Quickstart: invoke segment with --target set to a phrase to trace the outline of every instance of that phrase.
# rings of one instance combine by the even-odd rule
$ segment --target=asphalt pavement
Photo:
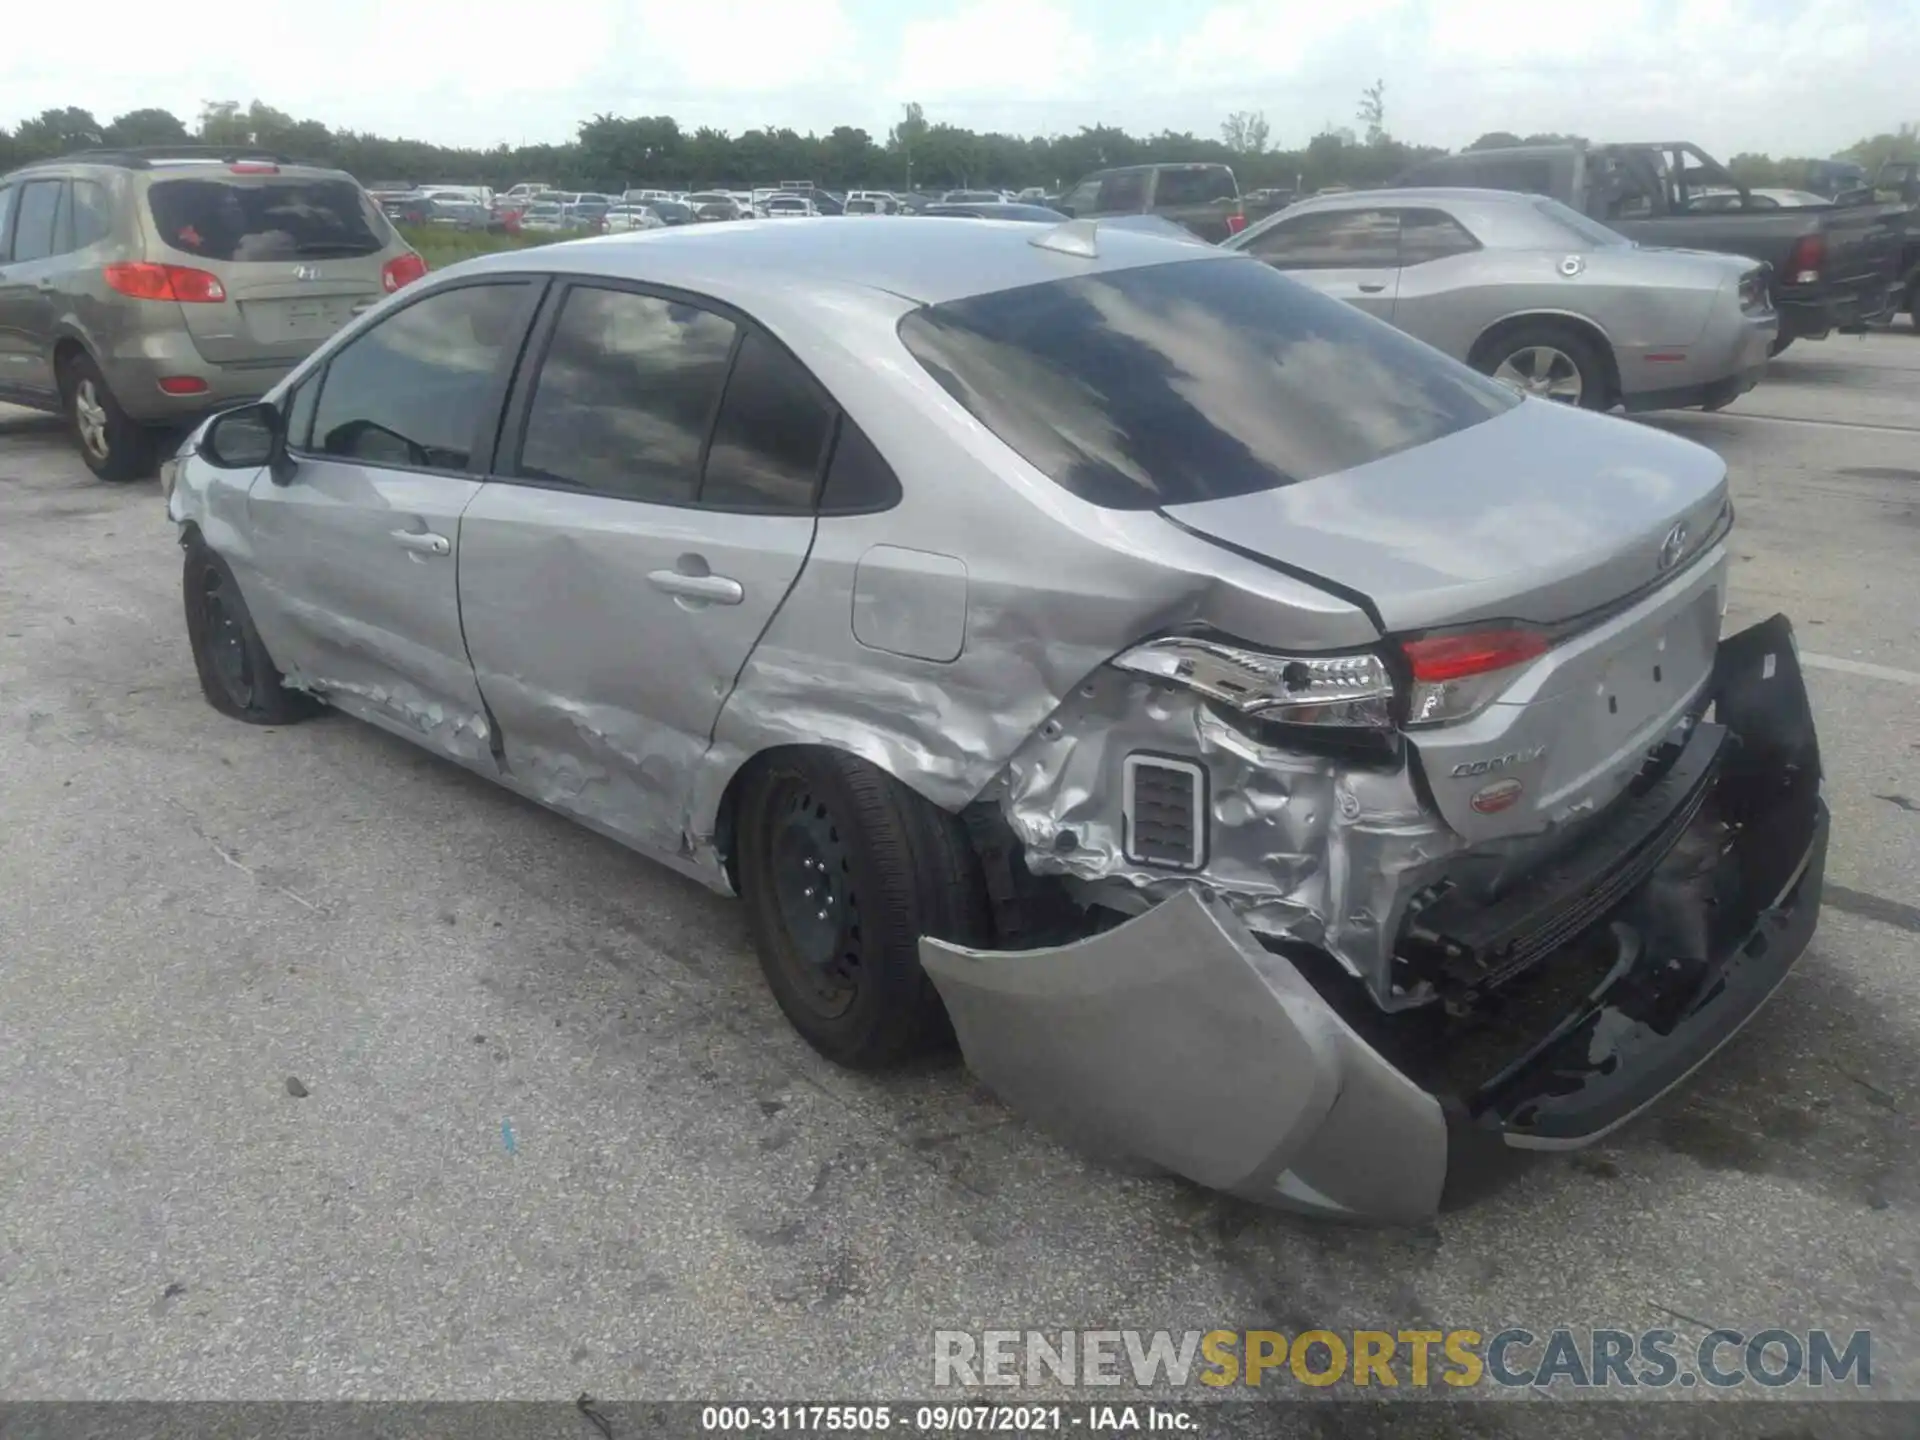
[[[878,1079],[833,1070],[794,1036],[763,986],[738,907],[378,731],[336,715],[280,731],[228,723],[200,699],[180,617],[180,558],[154,482],[112,488],[91,479],[55,422],[0,408],[0,1398],[906,1397],[929,1391],[935,1328],[1497,1328],[1872,1329],[1875,1393],[1920,1398],[1920,974],[1920,336],[1897,332],[1797,346],[1730,411],[1649,420],[1716,448],[1730,463],[1739,515],[1730,628],[1783,609],[1795,619],[1818,715],[1834,820],[1827,905],[1813,946],[1769,1007],[1679,1093],[1592,1151],[1522,1164],[1491,1195],[1419,1232],[1331,1227],[1085,1161],[1010,1116],[954,1062]]]

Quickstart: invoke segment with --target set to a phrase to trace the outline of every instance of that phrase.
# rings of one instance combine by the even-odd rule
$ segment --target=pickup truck
[[[1399,186],[1463,186],[1521,191],[1552,196],[1643,245],[1732,253],[1768,264],[1770,296],[1781,319],[1775,354],[1797,338],[1821,338],[1835,330],[1854,334],[1893,309],[1902,294],[1898,265],[1909,214],[1906,206],[1877,204],[1765,207],[1753,202],[1746,187],[1709,155],[1687,141],[1637,144],[1553,144],[1472,151],[1425,160],[1399,176]],[[1715,196],[1711,208],[1693,205],[1705,195]],[[1726,204],[1728,188],[1738,192],[1738,203]]]
[[[1920,159],[1889,160],[1883,164],[1875,181],[1879,199],[1909,207],[1898,268],[1900,296],[1897,306],[1908,314],[1916,331],[1920,331]]]

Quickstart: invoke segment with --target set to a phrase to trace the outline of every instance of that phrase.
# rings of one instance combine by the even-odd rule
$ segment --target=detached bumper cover
[[[1730,1039],[1770,996],[1809,942],[1817,917],[1828,825],[1811,714],[1786,618],[1778,617],[1721,643],[1713,681],[1714,723],[1701,738],[1719,750],[1710,792],[1646,878],[1572,938],[1613,943],[1617,958],[1601,980],[1469,1094],[1429,1092],[1349,1025],[1291,961],[1264,948],[1224,905],[1189,891],[1097,936],[1053,949],[985,953],[923,938],[921,959],[944,999],[969,1066],[1011,1106],[1085,1149],[1137,1156],[1203,1184],[1265,1203],[1349,1218],[1416,1224],[1436,1213],[1450,1174],[1492,1148],[1570,1148],[1595,1141],[1665,1093]]]

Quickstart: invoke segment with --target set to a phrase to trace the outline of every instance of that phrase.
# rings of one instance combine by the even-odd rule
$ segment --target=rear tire
[[[937,992],[919,963],[918,942],[922,934],[969,944],[984,944],[993,933],[984,882],[963,825],[875,766],[842,752],[796,749],[773,753],[746,779],[739,812],[737,871],[760,964],[776,1000],[795,1028],[821,1055],[851,1069],[882,1069],[951,1042],[951,1031]]]
[[[72,357],[64,366],[61,381],[66,414],[83,461],[97,478],[114,484],[143,479],[154,472],[157,444],[154,432],[130,418],[121,407],[94,361],[82,352]]]
[[[1500,331],[1476,344],[1472,362],[1476,368],[1522,394],[1592,410],[1604,410],[1612,404],[1612,368],[1604,347],[1571,325],[1546,320],[1523,322]]]
[[[203,694],[210,705],[221,713],[251,725],[284,725],[311,717],[323,707],[309,695],[288,689],[259,636],[231,571],[223,559],[197,539],[187,546],[183,570],[183,601],[189,639]]]

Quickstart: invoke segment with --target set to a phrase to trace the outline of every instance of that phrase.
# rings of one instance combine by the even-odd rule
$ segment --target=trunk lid
[[[168,259],[215,274],[227,294],[225,302],[182,304],[186,327],[199,354],[215,364],[284,366],[300,359],[383,294],[381,269],[394,245],[390,229],[360,187],[343,177],[235,174],[197,169],[191,175],[156,180],[148,190],[149,213],[160,242],[179,255]]]
[[[1710,675],[1724,598],[1725,550],[1717,542],[1729,519],[1724,463],[1709,450],[1646,427],[1530,399],[1503,416],[1340,474],[1246,496],[1170,508],[1164,513],[1186,527],[1370,603],[1390,635],[1503,619],[1552,627],[1553,648],[1507,675],[1496,699],[1466,719],[1406,731],[1435,802],[1447,822],[1470,843],[1538,833],[1583,820],[1619,798],[1655,747],[1698,699]]]
[[[1553,625],[1596,611],[1661,581],[1718,530],[1728,501],[1724,461],[1705,448],[1650,428],[1537,400],[1527,400],[1501,416],[1344,472],[1245,495],[1167,507],[1163,514],[1192,531],[1368,602],[1387,632],[1411,632],[1487,619],[1513,619]]]

